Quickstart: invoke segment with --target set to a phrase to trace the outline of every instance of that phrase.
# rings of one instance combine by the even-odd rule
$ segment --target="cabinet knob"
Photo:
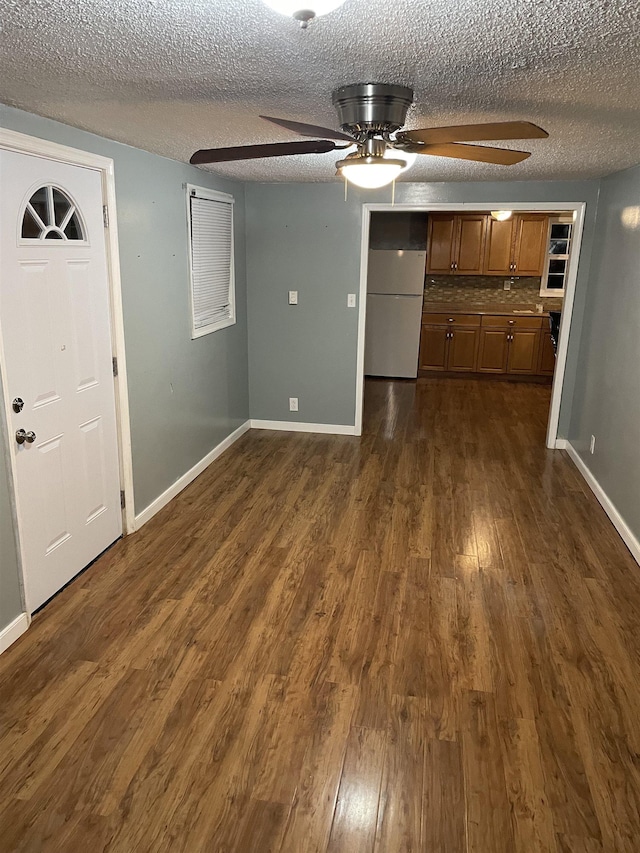
[[[514,320],[510,320],[508,321],[509,325],[514,325],[515,321]]]
[[[455,266],[453,262],[451,262],[450,267],[451,270],[454,270],[454,266]]]
[[[454,322],[454,318],[448,318],[448,322],[451,323],[453,323]]]

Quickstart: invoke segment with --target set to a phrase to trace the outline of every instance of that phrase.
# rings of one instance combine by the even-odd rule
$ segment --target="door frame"
[[[546,213],[573,212],[575,216],[575,235],[573,239],[572,254],[565,289],[561,319],[546,438],[546,447],[552,449],[564,446],[564,441],[558,438],[559,416],[565,377],[570,329],[573,311],[578,268],[585,220],[586,202],[527,202],[495,201],[479,203],[470,202],[395,204],[385,203],[365,203],[362,207],[362,223],[359,306],[356,376],[356,396],[355,433],[360,436],[362,429],[364,382],[364,357],[368,261],[370,220],[372,212],[459,212],[470,211],[488,212],[499,209],[507,209],[516,212],[541,212]]]
[[[105,242],[110,309],[112,354],[117,358],[118,372],[114,380],[117,437],[118,441],[120,488],[124,491],[125,505],[122,510],[123,534],[126,535],[135,531],[132,453],[121,284],[118,241],[114,166],[113,159],[24,134],[0,128],[0,149],[16,152],[75,166],[89,168],[99,172],[101,176],[103,206],[106,210]],[[4,344],[0,327],[0,375],[2,382],[2,426],[5,437],[14,526],[22,586],[23,605],[30,621],[28,581],[25,576],[24,556],[18,519],[17,482],[14,455],[11,451],[9,426],[11,422]]]

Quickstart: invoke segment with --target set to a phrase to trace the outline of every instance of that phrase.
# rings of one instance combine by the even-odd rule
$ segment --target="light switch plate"
[[[347,307],[351,308],[355,308],[356,306],[356,294],[354,293],[349,293],[347,297]]]
[[[290,290],[289,292],[288,290],[288,301],[289,305],[297,305],[298,303],[298,291],[294,290]]]

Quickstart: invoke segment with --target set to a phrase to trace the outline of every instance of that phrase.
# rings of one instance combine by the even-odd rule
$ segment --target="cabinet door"
[[[450,331],[448,359],[447,364],[447,369],[451,371],[472,372],[476,370],[479,333],[479,329],[467,328],[455,328]]]
[[[538,373],[542,375],[553,375],[555,368],[555,354],[550,331],[544,330],[541,335],[538,367]]]
[[[516,219],[516,240],[514,256],[515,271],[516,275],[531,276],[542,276],[548,238],[548,225],[549,217],[545,215],[527,214],[519,214]]]
[[[420,343],[419,368],[427,370],[439,370],[444,371],[447,365],[448,335],[450,330],[448,326],[422,326]]]
[[[509,332],[505,329],[485,329],[483,328],[480,333],[479,351],[478,360],[478,372],[495,373],[505,373],[507,369],[508,347],[508,340]]]
[[[456,236],[457,217],[453,214],[429,214],[427,249],[427,262],[426,269],[428,273],[449,274],[453,271],[454,257],[456,245]]]
[[[484,255],[485,251],[487,215],[460,215],[459,220],[458,233],[458,245],[454,260],[454,273],[464,275],[480,275],[483,271]]]
[[[514,219],[498,221],[489,216],[487,220],[486,249],[485,254],[484,269],[485,275],[512,275],[512,268],[514,224]]]
[[[525,329],[511,329],[507,367],[507,373],[516,374],[537,374],[540,331]]]

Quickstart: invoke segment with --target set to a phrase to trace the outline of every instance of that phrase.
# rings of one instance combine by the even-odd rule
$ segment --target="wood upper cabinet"
[[[483,270],[486,239],[487,216],[483,214],[434,214],[429,216],[427,242],[427,273],[468,275],[481,274]]]
[[[515,218],[515,244],[513,261],[515,274],[525,276],[541,276],[543,272],[548,237],[549,223],[549,216],[542,214],[518,214]]]
[[[485,275],[508,275],[541,276],[543,272],[548,235],[549,221],[548,214],[515,214],[510,219],[499,222],[488,216],[484,271]]]
[[[484,274],[489,275],[508,275],[512,274],[515,222],[513,217],[507,220],[498,221],[489,216],[487,223],[487,229]]]
[[[455,214],[433,214],[428,217],[427,242],[427,261],[426,272],[436,274],[451,274],[453,270],[456,241],[457,218]]]

